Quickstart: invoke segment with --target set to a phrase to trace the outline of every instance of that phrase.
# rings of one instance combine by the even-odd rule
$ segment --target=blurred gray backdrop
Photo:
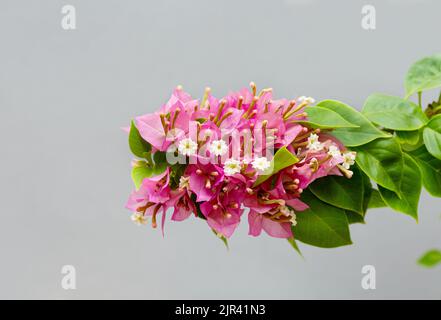
[[[301,245],[305,259],[298,256],[285,241],[262,236],[256,239],[248,236],[246,219],[231,240],[229,252],[201,220],[190,219],[181,223],[167,223],[165,239],[159,230],[132,225],[124,205],[132,186],[129,173],[131,159],[125,133],[120,130],[133,116],[154,111],[168,98],[172,89],[180,83],[195,96],[201,96],[205,86],[210,85],[217,96],[245,86],[253,79],[259,88],[271,86],[278,97],[312,96],[318,99],[329,98],[340,99],[358,108],[369,94],[377,91],[403,96],[403,80],[408,67],[417,59],[441,51],[439,39],[441,3],[435,0],[320,1],[316,0],[220,1],[195,0],[135,1],[93,0],[42,1],[0,0],[0,199],[0,298],[38,298],[71,299],[86,298],[273,299],[334,298],[338,299],[441,298],[441,269],[426,270],[416,265],[416,259],[427,249],[441,247],[441,200],[422,194],[419,224],[409,217],[389,210],[374,210],[368,213],[366,225],[351,226],[354,245],[330,250]],[[374,5],[377,13],[377,29],[369,32],[361,28],[361,7],[366,4]],[[61,7],[67,4],[76,6],[77,29],[69,32],[61,28]],[[361,267],[367,264],[374,265],[377,272],[376,290],[364,291],[361,286]],[[61,286],[63,264],[76,267],[77,290],[65,291]]]

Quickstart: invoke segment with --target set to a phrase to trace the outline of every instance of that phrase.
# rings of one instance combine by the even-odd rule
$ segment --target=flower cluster
[[[219,236],[229,238],[238,226],[247,207],[249,235],[258,236],[263,231],[274,238],[293,238],[293,229],[297,223],[297,214],[308,209],[308,204],[302,198],[302,193],[316,179],[331,175],[338,175],[350,178],[353,174],[350,167],[354,164],[355,152],[348,151],[341,142],[329,134],[328,130],[315,127],[308,122],[307,108],[311,108],[315,101],[309,97],[300,97],[294,100],[274,99],[271,89],[265,89],[258,93],[255,85],[251,82],[250,87],[231,93],[220,99],[215,98],[208,87],[202,99],[194,99],[180,87],[176,88],[169,99],[157,112],[140,116],[135,119],[130,130],[131,148],[140,159],[134,161],[133,165],[136,170],[137,187],[128,200],[127,207],[133,212],[132,220],[139,224],[145,224],[150,220],[153,227],[157,226],[158,215],[161,216],[161,225],[163,229],[168,209],[172,209],[171,221],[181,221],[193,216],[204,219]]]

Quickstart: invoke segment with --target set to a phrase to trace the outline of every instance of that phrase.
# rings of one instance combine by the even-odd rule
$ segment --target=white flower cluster
[[[356,153],[354,152],[348,152],[342,153],[340,149],[334,144],[328,147],[327,154],[334,158],[344,157],[343,158],[342,168],[348,169],[355,163]],[[325,144],[320,142],[318,134],[312,133],[307,140],[307,147],[310,151],[317,152],[321,151],[325,148]]]
[[[228,146],[225,142],[224,140],[216,140],[212,142],[211,143],[209,149],[210,152],[216,156],[223,156],[228,150]]]
[[[283,206],[280,210],[283,215],[287,217],[291,216],[290,221],[293,226],[297,226],[296,215],[294,211],[295,210],[293,210],[286,206]]]
[[[238,160],[233,159],[229,159],[225,161],[224,168],[224,174],[227,176],[231,176],[241,171],[241,162]]]
[[[245,160],[242,162],[238,160],[233,159],[229,159],[225,161],[224,166],[224,173],[226,176],[230,176],[240,172],[242,167],[242,163],[247,164],[250,162]],[[251,162],[252,167],[258,171],[260,172],[264,172],[266,170],[271,166],[271,162],[265,157],[255,157]]]
[[[136,212],[131,215],[131,219],[135,224],[140,225],[146,225],[148,222],[147,217],[146,217],[142,214],[138,212]]]
[[[308,137],[307,142],[307,148],[312,151],[321,151],[324,147],[323,142],[322,144],[319,140],[318,141],[319,137],[317,134],[313,133]]]
[[[178,149],[179,153],[180,153],[185,156],[190,156],[196,154],[198,146],[196,142],[189,138],[185,138],[179,142]]]
[[[296,99],[299,103],[303,103],[304,102],[308,104],[313,104],[315,103],[315,99],[311,97],[302,96]]]
[[[356,153],[354,152],[347,152],[343,154],[344,161],[342,165],[345,169],[349,169],[351,165],[353,165],[355,163]]]
[[[190,138],[185,138],[180,141],[178,147],[178,151],[183,155],[188,156],[195,155],[197,151],[197,147],[198,147],[197,143]],[[218,156],[222,156],[227,153],[228,149],[228,146],[224,140],[214,140],[216,141],[212,141],[209,147],[209,150],[213,155]]]

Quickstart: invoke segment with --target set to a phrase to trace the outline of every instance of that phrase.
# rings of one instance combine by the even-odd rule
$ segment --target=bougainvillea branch
[[[221,98],[215,98],[208,87],[201,99],[196,99],[179,87],[174,90],[170,98],[157,112],[136,117],[129,130],[129,143],[131,151],[138,158],[132,161],[132,177],[136,187],[126,205],[133,212],[131,220],[142,225],[150,222],[155,229],[159,223],[163,231],[166,220],[202,219],[225,242],[232,236],[240,222],[244,220],[248,223],[249,235],[258,236],[263,232],[272,237],[287,239],[297,249],[296,240],[319,247],[330,248],[351,244],[349,224],[363,222],[368,209],[387,206],[418,220],[418,204],[422,186],[433,196],[441,197],[441,103],[440,98],[423,109],[421,105],[421,92],[441,86],[441,54],[420,61],[411,67],[406,79],[406,98],[375,94],[368,97],[361,112],[339,101],[325,100],[315,103],[314,99],[302,96],[291,100],[274,98],[272,89],[257,90],[256,84]],[[419,95],[418,104],[408,99],[415,94]]]

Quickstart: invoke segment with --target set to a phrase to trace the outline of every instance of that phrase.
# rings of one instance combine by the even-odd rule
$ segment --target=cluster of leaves
[[[311,245],[328,248],[351,244],[349,223],[364,223],[367,209],[387,206],[418,220],[418,206],[422,185],[433,197],[441,197],[441,96],[423,110],[421,103],[422,92],[441,86],[441,55],[436,55],[418,61],[410,68],[405,81],[406,97],[402,98],[383,94],[373,94],[367,98],[361,112],[341,102],[333,100],[325,100],[308,109],[308,125],[322,129],[335,128],[329,132],[340,140],[348,148],[357,152],[356,163],[352,179],[335,176],[329,176],[316,180],[302,198],[310,205],[310,209],[304,212],[298,213],[298,224],[293,229],[296,239]],[[420,263],[428,265],[441,261],[440,251],[431,251],[421,259]],[[418,104],[409,99],[415,92],[418,96]]]

